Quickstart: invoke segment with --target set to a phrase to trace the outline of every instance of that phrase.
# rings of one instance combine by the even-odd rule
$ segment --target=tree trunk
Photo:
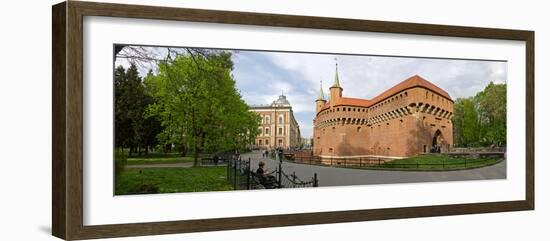
[[[193,165],[194,167],[198,166],[198,151],[197,144],[198,146],[197,140],[197,136],[196,129],[197,129],[195,121],[195,110],[193,107],[192,112],[192,120],[193,142],[193,146],[194,158]]]
[[[184,157],[186,156],[187,152],[187,148],[185,144],[182,144],[181,149],[181,156]]]

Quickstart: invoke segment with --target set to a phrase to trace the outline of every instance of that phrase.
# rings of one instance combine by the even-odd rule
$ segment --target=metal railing
[[[338,158],[322,158],[318,156],[294,156],[294,159],[285,159],[285,161],[302,164],[337,167],[356,168],[378,168],[382,169],[387,168],[399,169],[397,168],[410,169],[416,169],[420,170],[425,169],[429,170],[442,169],[464,168],[477,167],[476,164],[487,162],[487,159],[474,159],[464,158],[460,161],[445,161],[429,163],[424,162],[406,163],[393,162],[391,159],[386,159],[371,157]],[[503,153],[446,153],[440,155],[447,155],[453,157],[457,157],[469,155],[479,157],[504,157]]]
[[[288,174],[283,171],[282,162],[280,162],[278,167],[274,172],[263,174],[258,174],[251,170],[251,161],[250,158],[248,160],[234,159],[229,160],[227,164],[227,179],[233,186],[235,190],[265,189],[286,188],[319,187],[319,182],[317,172],[309,181],[304,181],[297,176],[295,172]]]

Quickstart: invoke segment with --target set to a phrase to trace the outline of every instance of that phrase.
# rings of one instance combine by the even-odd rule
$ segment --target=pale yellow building
[[[279,147],[287,149],[299,147],[301,144],[301,135],[299,126],[293,114],[292,107],[285,95],[280,95],[278,99],[274,101],[269,105],[262,105],[250,106],[250,110],[257,113],[261,118],[259,130],[260,134],[256,137],[254,146],[259,148],[270,149]]]

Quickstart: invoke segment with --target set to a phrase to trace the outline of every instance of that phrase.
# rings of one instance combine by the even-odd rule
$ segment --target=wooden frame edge
[[[207,219],[197,220],[142,223],[108,225],[86,226],[81,231],[76,238],[81,239],[106,238],[116,237],[137,236],[215,231],[260,228],[292,226],[369,221],[427,217],[490,213],[508,211],[518,211],[529,210],[530,206],[526,201],[508,201],[502,202],[449,205],[394,208],[382,209],[360,210],[295,214],[272,215],[230,218]]]
[[[526,45],[526,117],[526,161],[526,201],[529,206],[529,210],[534,210],[535,206],[535,75],[535,31],[528,31],[525,39]]]
[[[67,198],[66,185],[66,160],[65,155],[66,141],[65,137],[66,131],[66,110],[65,106],[66,80],[66,26],[66,3],[64,2],[52,6],[52,235],[63,239],[67,238],[67,231],[66,202]]]
[[[534,209],[534,37],[534,31],[483,28],[349,19],[237,12],[104,3],[67,1],[53,6],[52,11],[52,150],[52,234],[57,237],[68,240],[133,236],[255,228],[274,227],[409,218],[530,210]],[[480,203],[360,210],[259,216],[126,224],[83,226],[83,181],[82,133],[83,47],[83,16],[105,16],[238,24],[249,24],[267,26],[294,27],[423,35],[520,40],[526,42],[526,106],[526,200]]]

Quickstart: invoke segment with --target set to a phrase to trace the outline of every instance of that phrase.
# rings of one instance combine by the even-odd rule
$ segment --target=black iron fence
[[[287,174],[281,169],[282,170],[278,172],[279,176],[278,180],[280,188],[281,187],[291,188],[312,187],[318,187],[318,182],[317,173],[314,173],[314,176],[308,181],[304,181],[299,178],[294,171],[291,175]]]
[[[297,176],[294,171],[292,174],[288,174],[283,171],[282,162],[279,162],[278,168],[273,172],[262,174],[258,174],[251,169],[251,160],[231,159],[227,163],[227,179],[233,186],[235,190],[265,189],[286,188],[317,187],[319,184],[317,173],[315,173],[313,177],[306,181],[304,181]]]
[[[256,184],[253,179],[251,172],[250,161],[244,161],[240,159],[236,160],[232,159],[227,162],[227,176],[228,182],[230,182],[235,190],[251,189]]]
[[[286,161],[297,163],[315,165],[331,166],[348,167],[355,167],[359,168],[364,167],[380,166],[385,163],[388,163],[388,159],[379,158],[371,157],[335,158],[334,157],[322,158],[318,156],[293,156],[293,158],[285,158]]]
[[[463,157],[459,159],[436,162],[414,162],[404,163],[397,160],[388,159],[373,157],[360,157],[338,158],[334,158],[330,157],[322,158],[318,156],[304,156],[296,155],[291,158],[285,158],[286,161],[303,164],[338,167],[357,168],[393,168],[397,169],[401,168],[406,169],[428,169],[432,170],[439,169],[467,168],[471,167],[475,167],[479,164],[486,163],[488,158],[504,158],[504,153],[500,152],[487,152],[483,153],[447,153],[441,154],[452,158]]]
[[[445,170],[464,169],[469,168],[480,167],[488,164],[492,164],[485,159],[464,159],[457,161],[453,160],[449,161],[445,161],[428,163],[422,162],[410,163],[388,162],[372,166],[369,167],[379,168],[383,169],[384,168],[403,169],[424,170]],[[495,163],[500,160],[495,160],[494,164]]]

